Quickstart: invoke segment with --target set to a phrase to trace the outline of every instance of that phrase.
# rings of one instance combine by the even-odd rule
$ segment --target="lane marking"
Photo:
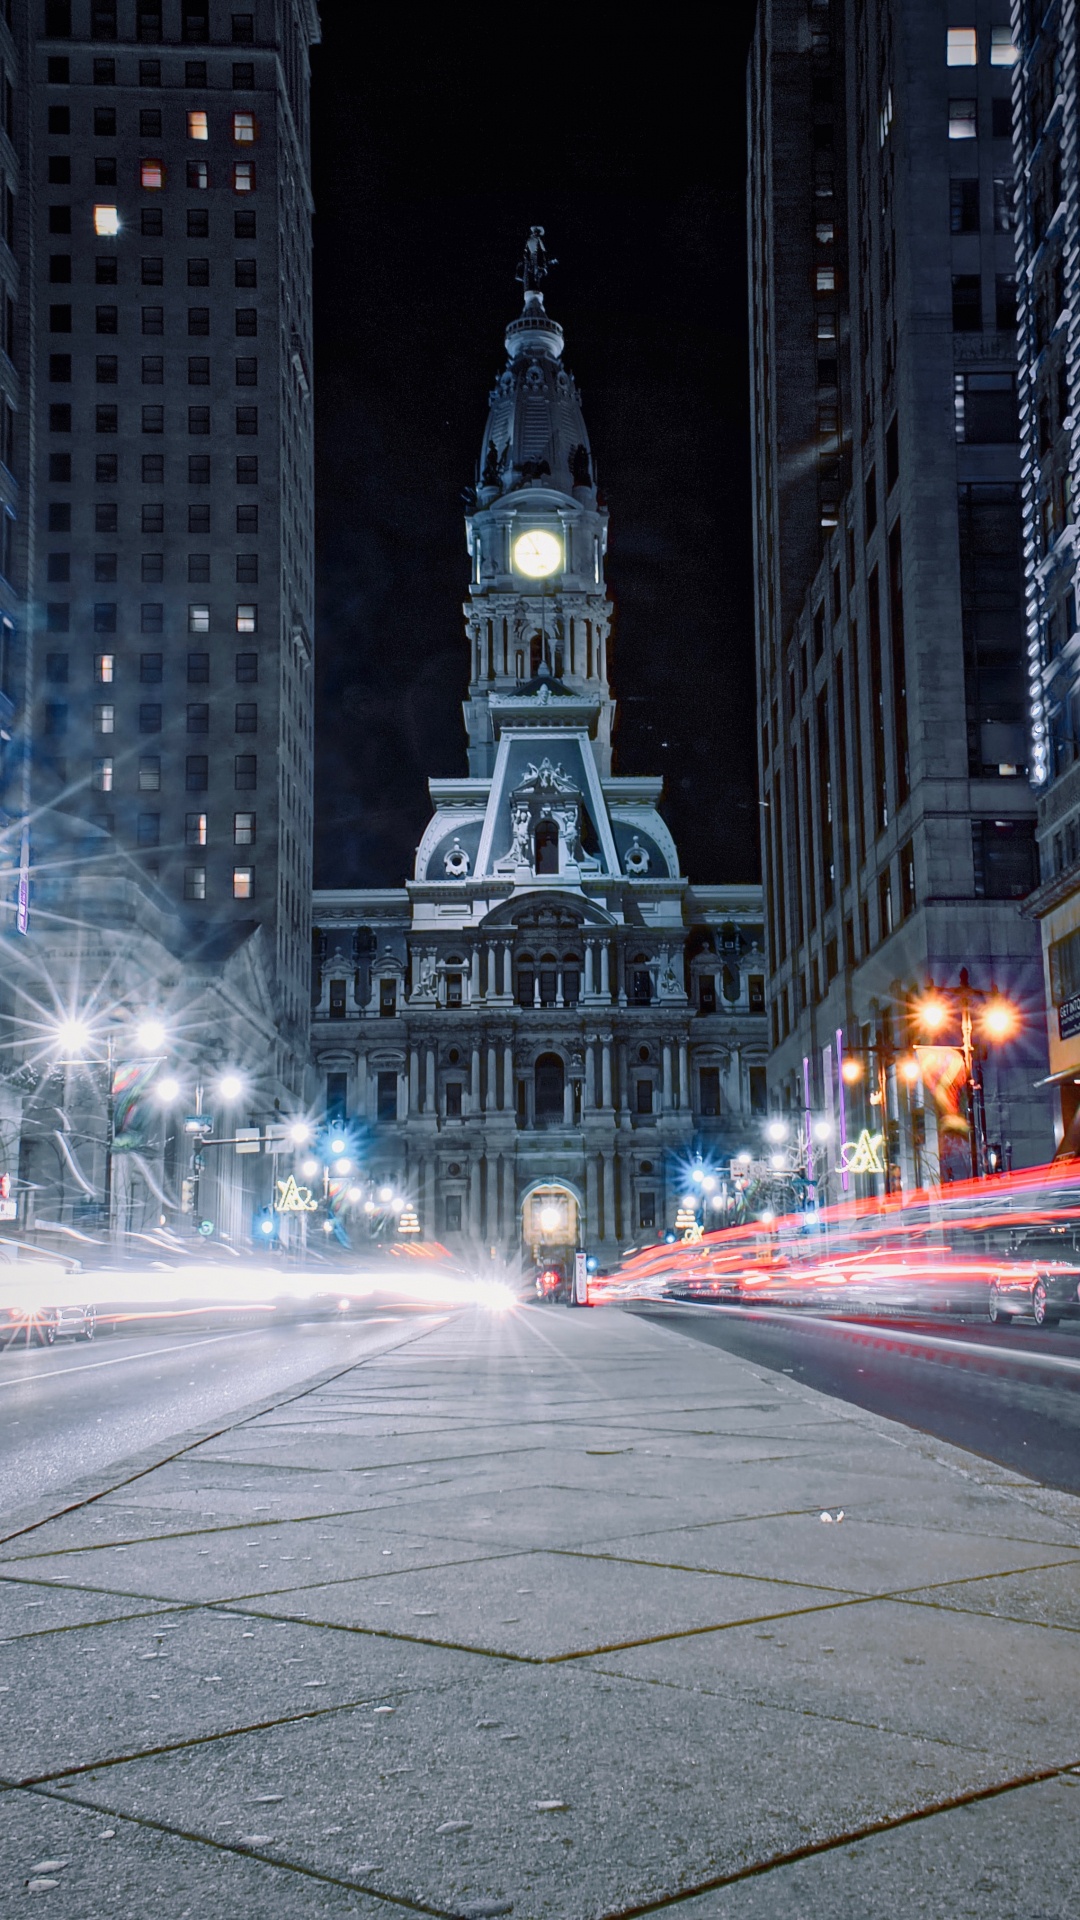
[[[172,1346],[138,1354],[120,1356],[107,1360],[26,1375],[14,1380],[0,1381],[0,1389],[28,1385],[40,1380],[56,1377],[63,1377],[122,1364],[132,1364],[138,1361],[168,1353],[179,1353],[207,1344],[218,1344],[228,1339],[249,1337],[260,1329],[245,1329],[229,1334],[223,1334],[185,1343],[181,1346]]]
[[[889,1329],[852,1320],[754,1307],[730,1307],[721,1303],[670,1301],[646,1303],[667,1312],[722,1316],[735,1322],[761,1322],[793,1330],[801,1326],[819,1332],[828,1330],[837,1336],[901,1352],[906,1345],[943,1354],[957,1353],[991,1362],[1009,1362],[1075,1374],[1080,1373],[1080,1359],[1053,1353],[1040,1353],[1036,1348],[1020,1349],[964,1340],[945,1332],[935,1335]]]

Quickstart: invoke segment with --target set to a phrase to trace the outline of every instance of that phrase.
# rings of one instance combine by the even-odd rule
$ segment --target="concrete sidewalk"
[[[0,1548],[0,1911],[19,1912],[27,1899],[64,1920],[233,1920],[425,1914],[605,1920],[658,1910],[693,1920],[904,1920],[913,1915],[1048,1920],[1075,1914],[1080,1770],[1080,1504],[626,1312],[532,1308],[501,1316],[469,1311],[405,1332],[398,1345]]]

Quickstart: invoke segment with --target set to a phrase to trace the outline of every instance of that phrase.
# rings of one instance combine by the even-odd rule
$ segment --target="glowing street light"
[[[299,1146],[306,1144],[312,1137],[312,1129],[309,1123],[303,1120],[297,1120],[290,1123],[287,1128],[287,1137],[290,1143]]]
[[[1012,1003],[999,994],[993,994],[987,1001],[982,1010],[980,1024],[983,1035],[994,1044],[1001,1044],[1014,1037],[1018,1031],[1021,1023],[1018,1011]]]
[[[301,1164],[301,1173],[308,1179],[314,1178],[320,1172],[320,1164],[318,1160],[309,1156]]]
[[[68,1016],[56,1023],[53,1030],[55,1046],[64,1057],[79,1058],[84,1054],[93,1042],[93,1034],[90,1025],[83,1019],[73,1016]]]
[[[241,1076],[235,1072],[229,1071],[221,1076],[217,1084],[217,1092],[222,1099],[227,1102],[237,1102],[242,1096],[245,1089],[245,1083]]]
[[[766,1137],[772,1142],[780,1142],[786,1139],[788,1134],[788,1125],[783,1119],[773,1119],[765,1128]]]
[[[558,1208],[552,1205],[546,1205],[541,1208],[539,1217],[541,1228],[545,1231],[553,1231],[559,1226],[560,1215]]]
[[[378,1200],[384,1204],[388,1204],[393,1198],[393,1189],[389,1186],[381,1186],[378,1191]]]
[[[158,1052],[166,1045],[168,1036],[166,1026],[158,1017],[146,1017],[138,1023],[135,1033],[136,1044],[140,1052],[150,1054]]]
[[[916,1018],[922,1030],[932,1037],[941,1034],[952,1020],[952,1010],[943,996],[935,992],[929,992],[916,999],[914,1006]]]
[[[333,1172],[337,1175],[344,1177],[352,1171],[352,1162],[346,1157],[340,1157],[333,1162]]]
[[[848,1056],[842,1063],[841,1074],[844,1081],[850,1085],[856,1084],[863,1078],[864,1070],[862,1063],[857,1059]]]
[[[153,1091],[154,1096],[162,1106],[172,1105],[179,1099],[181,1092],[180,1082],[174,1075],[166,1075],[154,1082]]]

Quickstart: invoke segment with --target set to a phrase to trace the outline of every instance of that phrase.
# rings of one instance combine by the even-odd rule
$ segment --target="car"
[[[85,1299],[86,1282],[78,1262],[39,1256],[26,1251],[17,1259],[0,1247],[0,1349],[13,1345],[53,1345],[59,1336],[70,1335],[93,1341],[98,1325],[97,1308]]]
[[[991,1280],[988,1303],[989,1319],[995,1324],[1006,1324],[1021,1316],[1030,1316],[1037,1326],[1055,1326],[1063,1317],[1080,1315],[1080,1250],[1071,1231],[1061,1228],[1017,1237],[1013,1249],[1015,1257],[997,1266]]]

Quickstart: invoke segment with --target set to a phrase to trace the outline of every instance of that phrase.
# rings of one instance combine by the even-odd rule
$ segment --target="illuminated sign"
[[[272,1205],[277,1213],[302,1213],[317,1210],[317,1201],[313,1199],[309,1188],[298,1186],[294,1176],[290,1175],[287,1179],[276,1182],[278,1194]]]
[[[887,1170],[881,1151],[884,1144],[884,1136],[881,1132],[872,1134],[865,1127],[854,1141],[845,1142],[841,1149],[841,1167],[846,1172],[860,1174],[882,1174]]]
[[[1080,995],[1074,995],[1059,1005],[1058,1014],[1059,1037],[1062,1041],[1080,1036]]]

